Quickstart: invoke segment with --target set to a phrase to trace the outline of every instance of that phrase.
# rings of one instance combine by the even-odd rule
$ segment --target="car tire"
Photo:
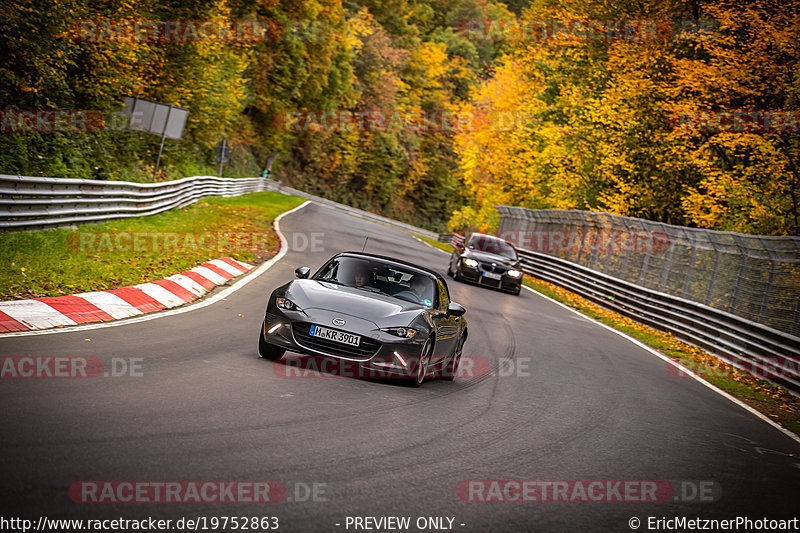
[[[447,275],[450,277],[453,277],[454,275],[453,271],[452,270],[451,265],[452,264],[448,263]]]
[[[266,342],[263,337],[263,332],[259,332],[259,341],[258,345],[259,353],[260,357],[273,361],[277,360],[285,353],[285,349],[275,346]]]
[[[424,344],[420,354],[414,376],[412,378],[412,383],[414,387],[420,387],[428,373],[428,365],[432,351],[433,344],[430,338]]]
[[[521,292],[521,286],[517,288],[515,292],[513,292],[514,295],[519,296]]]
[[[444,367],[442,371],[442,378],[446,381],[453,381],[455,378],[459,367],[465,340],[463,334],[459,339],[459,340],[453,354]]]

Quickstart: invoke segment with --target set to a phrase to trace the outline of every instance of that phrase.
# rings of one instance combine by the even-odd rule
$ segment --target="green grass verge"
[[[0,234],[0,300],[63,295],[86,291],[103,290],[156,280],[191,268],[203,262],[225,256],[248,262],[259,262],[278,251],[281,243],[272,228],[272,222],[277,215],[302,203],[303,199],[271,192],[259,192],[231,198],[208,197],[186,207],[155,215],[81,226],[77,229],[56,229],[33,232]]]
[[[418,238],[434,247],[442,250],[448,253],[452,253],[453,249],[452,245],[424,237],[420,236],[417,236]]]
[[[720,362],[712,356],[693,346],[680,342],[671,335],[640,324],[588,301],[573,293],[545,282],[527,277],[523,280],[525,285],[546,296],[578,311],[602,323],[621,331],[676,360],[716,387],[744,401],[749,405],[796,434],[800,434],[800,400],[784,389],[763,380],[759,380]]]

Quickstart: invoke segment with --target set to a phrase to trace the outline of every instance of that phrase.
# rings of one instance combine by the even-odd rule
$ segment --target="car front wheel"
[[[272,345],[266,342],[263,337],[263,332],[259,332],[259,341],[258,346],[260,357],[270,360],[274,361],[278,359],[285,353],[285,349]]]
[[[432,350],[432,343],[430,339],[428,339],[423,346],[418,360],[415,374],[413,378],[413,385],[416,387],[420,387],[427,375],[428,368],[428,364]]]
[[[453,381],[455,378],[458,371],[463,350],[464,340],[465,340],[463,334],[460,338],[452,356],[448,361],[443,370],[442,375],[443,379],[447,381]]]

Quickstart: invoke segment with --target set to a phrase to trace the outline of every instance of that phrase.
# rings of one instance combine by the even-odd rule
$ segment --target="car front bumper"
[[[359,353],[343,344],[334,351],[314,343],[308,335],[302,334],[304,324],[310,323],[308,317],[303,317],[302,321],[279,312],[272,312],[267,314],[263,324],[261,333],[265,342],[292,352],[314,357],[324,358],[335,361],[335,364],[325,363],[324,367],[336,373],[353,377],[374,378],[414,378],[425,336],[419,332],[411,339],[402,339],[378,330],[369,335],[359,331],[351,331],[362,337],[362,345],[367,341],[377,344],[375,350],[368,354]],[[321,364],[308,362],[322,370]]]
[[[479,284],[480,285],[506,291],[517,292],[520,288],[522,284],[522,276],[514,278],[502,272],[500,279],[493,279],[487,276],[487,273],[478,267],[472,267],[462,264],[460,267],[460,277],[467,281]]]

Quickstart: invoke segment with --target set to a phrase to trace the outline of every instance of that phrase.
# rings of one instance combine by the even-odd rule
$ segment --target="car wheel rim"
[[[462,356],[463,350],[463,340],[459,340],[459,343],[455,354],[454,355],[452,369],[453,377],[456,377],[457,372],[460,364],[460,360]]]
[[[427,371],[427,366],[426,362],[428,358],[430,350],[430,342],[426,340],[426,342],[422,349],[418,364],[416,379],[417,383],[420,384],[422,383],[426,375]]]

